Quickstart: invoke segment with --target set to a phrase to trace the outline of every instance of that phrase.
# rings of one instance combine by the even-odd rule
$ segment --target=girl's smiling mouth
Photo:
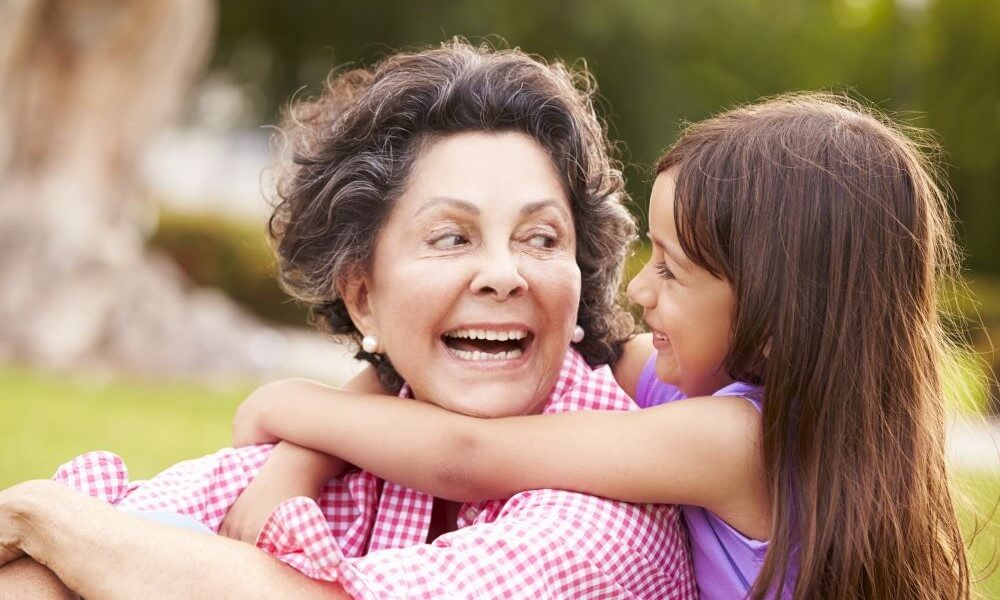
[[[464,362],[473,363],[483,363],[483,366],[499,366],[503,363],[519,364],[530,348],[534,339],[534,334],[527,328],[521,325],[499,325],[476,324],[454,328],[441,335],[441,339],[447,349],[449,355]]]
[[[670,340],[667,335],[656,330],[651,328],[650,330],[652,334],[652,342],[654,347],[658,350],[663,350],[670,347]]]

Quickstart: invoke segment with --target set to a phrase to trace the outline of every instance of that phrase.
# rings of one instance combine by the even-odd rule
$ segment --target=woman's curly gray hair
[[[288,106],[282,130],[290,147],[292,160],[278,180],[278,203],[269,221],[269,234],[276,245],[281,283],[286,291],[309,306],[312,323],[329,333],[358,342],[361,337],[337,291],[339,282],[370,265],[378,234],[403,187],[414,160],[427,144],[450,134],[473,131],[495,132],[514,131],[528,135],[549,153],[570,197],[577,236],[577,260],[583,277],[578,322],[588,335],[575,346],[591,365],[615,362],[625,341],[634,331],[634,321],[621,305],[620,285],[625,259],[636,237],[634,221],[622,203],[626,196],[622,176],[591,103],[592,83],[586,70],[571,70],[559,62],[547,64],[516,49],[497,50],[456,40],[433,49],[390,55],[371,70],[350,70],[331,79],[324,95]],[[397,391],[402,381],[387,358],[359,351],[356,357],[373,362],[386,389]]]

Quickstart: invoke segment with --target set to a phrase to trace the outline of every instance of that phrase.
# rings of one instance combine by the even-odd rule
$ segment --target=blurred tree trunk
[[[145,254],[144,235],[155,209],[144,202],[136,173],[147,139],[176,112],[204,64],[211,48],[216,13],[211,0],[2,0],[0,8],[0,358],[49,367],[92,367],[172,375],[242,373],[255,369],[246,338],[265,331],[216,293],[186,289],[182,275],[166,260]]]

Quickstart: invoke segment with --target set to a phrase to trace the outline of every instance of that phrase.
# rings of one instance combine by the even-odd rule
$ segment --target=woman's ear
[[[338,294],[343,301],[353,322],[362,335],[377,335],[377,328],[371,304],[370,284],[366,275],[360,272],[356,272],[341,280],[337,285]]]

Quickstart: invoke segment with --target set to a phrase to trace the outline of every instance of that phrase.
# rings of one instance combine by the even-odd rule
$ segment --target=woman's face
[[[652,331],[653,343],[657,350],[656,371],[658,379],[674,385],[688,396],[710,395],[731,381],[722,366],[728,352],[735,301],[731,285],[690,261],[681,248],[674,217],[674,197],[675,179],[671,170],[660,174],[655,181],[649,204],[649,233],[652,249],[650,260],[628,285],[629,298],[643,307],[643,319]]]
[[[569,201],[550,157],[533,139],[521,133],[474,133],[453,134],[430,144],[415,161],[407,184],[379,236],[371,272],[363,278],[361,331],[378,336],[382,348],[418,399],[426,399],[455,412],[490,417],[538,412],[555,383],[575,324],[580,295],[581,275],[575,259],[575,234]]]

